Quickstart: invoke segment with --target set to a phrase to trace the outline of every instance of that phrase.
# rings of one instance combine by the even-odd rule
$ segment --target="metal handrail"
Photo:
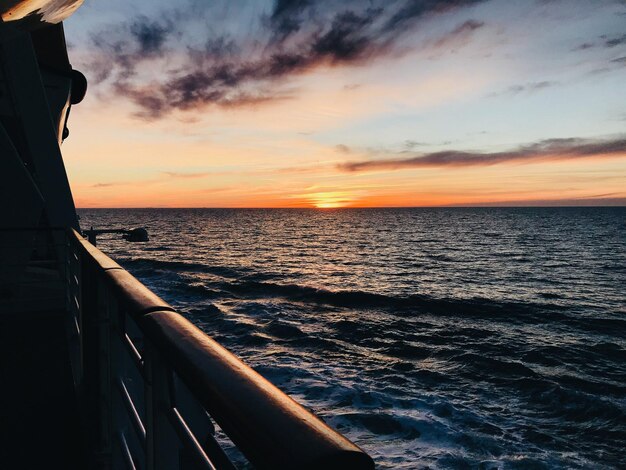
[[[234,468],[227,455],[218,445],[206,413],[216,422],[250,463],[257,468],[331,468],[374,469],[373,460],[358,447],[293,400],[183,317],[116,263],[72,230],[69,234],[70,253],[78,256],[80,267],[69,267],[79,283],[71,283],[67,304],[79,306],[74,311],[80,343],[74,359],[78,390],[85,398],[84,409],[101,424],[91,441],[97,447],[101,468],[132,467],[154,469],[183,468],[185,462],[193,462],[192,468]],[[189,407],[207,412],[189,413]]]

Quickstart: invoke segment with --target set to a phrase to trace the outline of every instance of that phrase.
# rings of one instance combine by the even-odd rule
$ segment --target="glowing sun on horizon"
[[[323,192],[307,194],[305,197],[308,203],[315,208],[337,208],[349,206],[355,201],[354,195],[352,193],[341,191],[335,191],[331,192]]]
[[[346,204],[342,203],[330,202],[322,202],[320,203],[316,203],[315,206],[317,208],[332,208],[345,207]]]

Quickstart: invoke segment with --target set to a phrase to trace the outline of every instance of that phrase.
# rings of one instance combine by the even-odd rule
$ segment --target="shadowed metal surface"
[[[84,469],[85,463],[75,394],[73,388],[65,330],[65,311],[59,310],[27,315],[0,315],[0,467],[4,469],[33,469],[37,468]]]

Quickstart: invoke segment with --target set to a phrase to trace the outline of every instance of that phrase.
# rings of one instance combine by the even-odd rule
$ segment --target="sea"
[[[383,209],[119,209],[79,210],[82,228],[147,228],[149,243],[130,243],[113,236],[100,236],[97,245],[209,335],[369,453],[380,468],[477,468],[481,469],[626,468],[626,208],[429,208]]]

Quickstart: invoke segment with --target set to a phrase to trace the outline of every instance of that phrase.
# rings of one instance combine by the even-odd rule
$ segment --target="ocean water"
[[[103,236],[97,245],[202,329],[371,454],[381,468],[624,468],[626,440],[626,208],[465,208],[455,209],[272,210],[152,209],[80,211],[82,228],[147,227],[151,238],[148,244],[135,244]]]

